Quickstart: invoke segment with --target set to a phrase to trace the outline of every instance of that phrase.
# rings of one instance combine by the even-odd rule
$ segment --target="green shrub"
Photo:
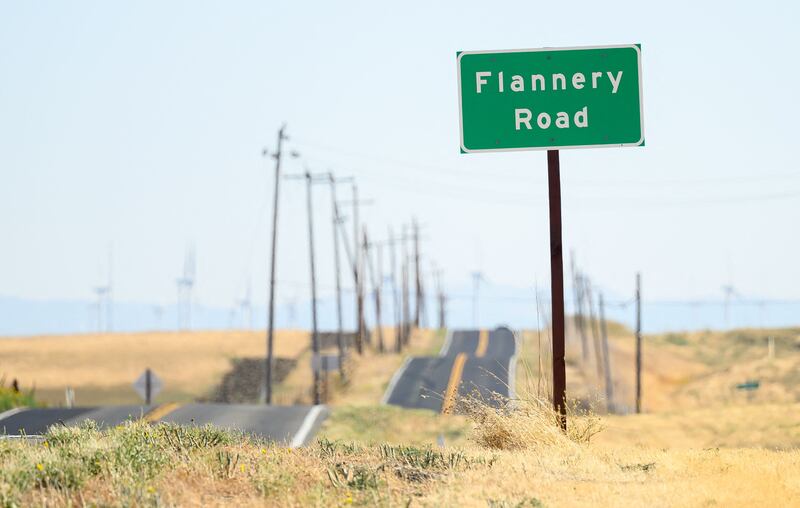
[[[4,411],[18,407],[35,407],[39,405],[34,398],[34,393],[32,390],[26,393],[21,391],[14,391],[12,388],[4,386],[0,383],[0,411]]]

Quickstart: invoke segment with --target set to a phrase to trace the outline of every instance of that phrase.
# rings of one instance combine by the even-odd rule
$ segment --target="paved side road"
[[[430,409],[439,412],[450,412],[456,409],[454,403],[461,396],[476,395],[492,405],[499,405],[498,395],[510,398],[513,394],[514,364],[516,360],[516,344],[514,334],[505,327],[494,330],[475,330],[453,331],[448,335],[439,357],[409,357],[392,379],[384,397],[384,403],[410,408]]]
[[[185,425],[198,425],[211,424],[218,427],[237,430],[294,447],[305,445],[316,433],[328,414],[326,406],[277,406],[210,404],[170,404],[155,406],[116,406],[88,408],[30,408],[11,410],[0,414],[0,434],[11,435],[42,435],[51,425],[78,425],[86,420],[93,420],[102,428],[112,427],[133,419],[141,418],[150,422],[170,422]]]
[[[516,343],[514,333],[509,329],[504,327],[493,330],[468,330],[451,332],[442,347],[440,356],[455,356],[461,352],[471,356],[478,357],[506,359],[513,357],[516,353]]]

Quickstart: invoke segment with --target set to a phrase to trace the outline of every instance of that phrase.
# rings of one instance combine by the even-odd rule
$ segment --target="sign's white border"
[[[466,153],[524,151],[594,148],[640,146],[644,140],[644,126],[641,54],[641,49],[635,44],[627,45],[591,46],[569,47],[500,50],[464,51],[458,54],[457,60],[459,128],[461,150]],[[611,144],[575,145],[529,147],[485,149],[467,149],[464,144],[461,74],[461,58],[466,55],[481,54],[495,54],[529,52],[582,50],[603,49],[619,49],[622,48],[633,48],[637,55],[640,116],[640,130],[641,136],[640,140],[634,143]]]

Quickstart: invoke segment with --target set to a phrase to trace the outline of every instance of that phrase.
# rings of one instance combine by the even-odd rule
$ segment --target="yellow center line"
[[[488,347],[489,335],[487,330],[480,330],[478,344],[475,353],[476,357],[481,357],[485,356]]]
[[[148,413],[143,417],[144,421],[152,423],[156,422],[174,411],[179,408],[183,404],[175,403],[166,403],[158,406]]]
[[[451,413],[456,401],[456,397],[463,373],[464,366],[468,356],[464,353],[459,353],[456,357],[454,361],[444,398],[442,408],[442,414],[447,414]]]

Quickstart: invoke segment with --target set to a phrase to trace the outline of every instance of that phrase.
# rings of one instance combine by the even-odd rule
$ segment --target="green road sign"
[[[757,380],[748,380],[748,381],[736,385],[737,390],[744,390],[749,391],[758,389],[760,386],[760,382]]]
[[[639,45],[492,51],[466,51],[457,54],[461,151],[465,153],[499,151],[576,148],[603,146],[639,146],[644,144],[642,105],[641,52]]]

